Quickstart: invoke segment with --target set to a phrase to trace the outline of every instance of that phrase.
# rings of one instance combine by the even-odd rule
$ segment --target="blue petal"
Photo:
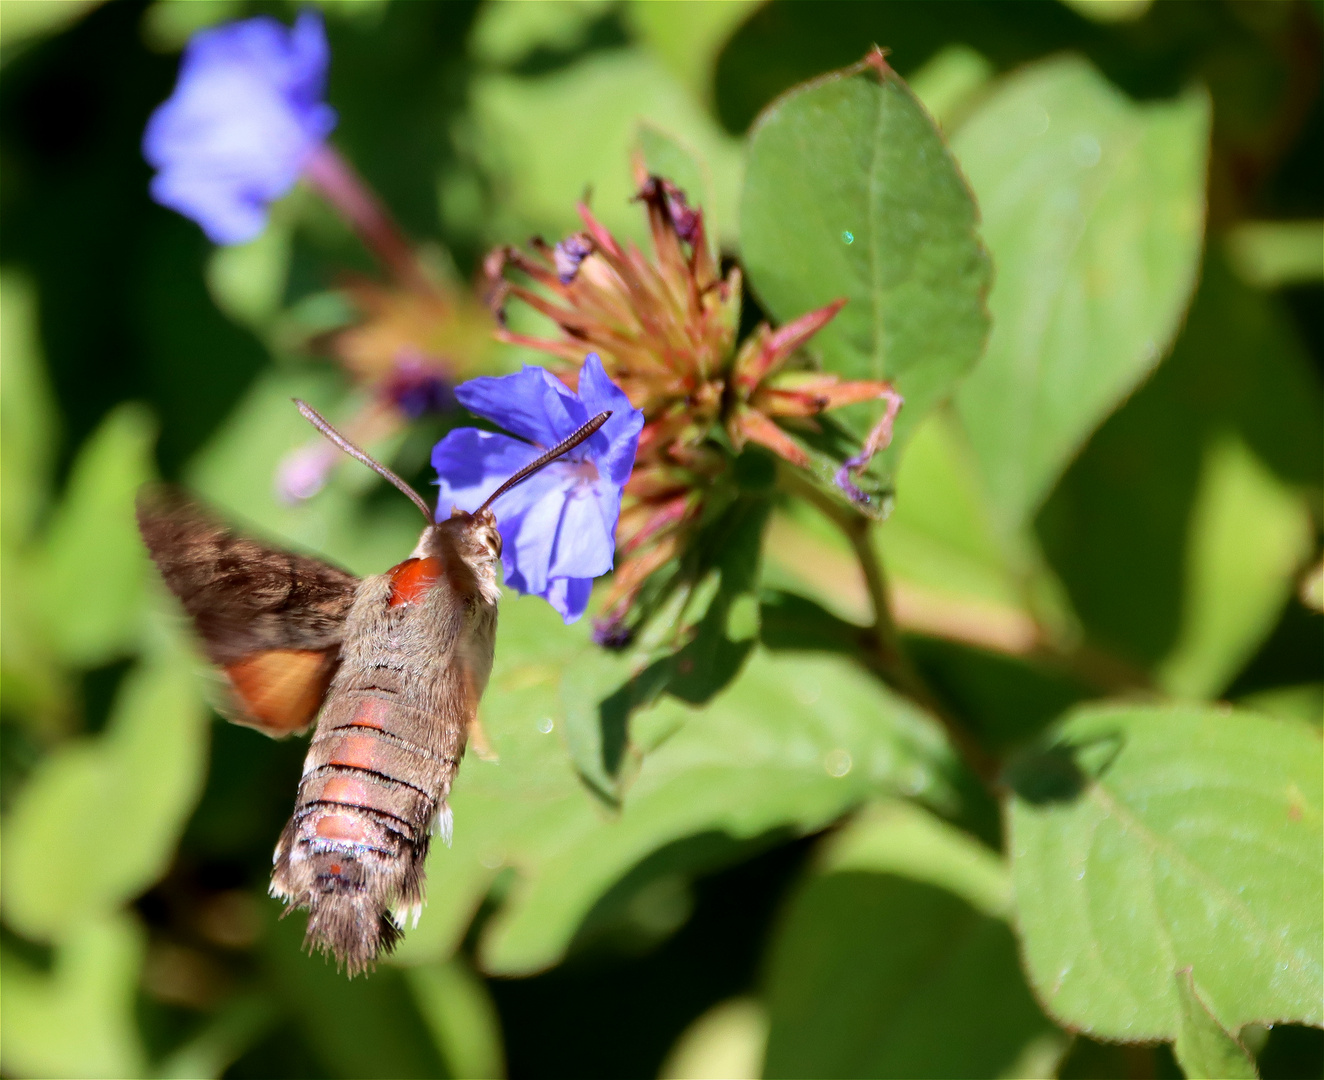
[[[528,504],[527,510],[516,517],[507,516],[505,526],[501,528],[503,543],[503,562],[518,572],[524,581],[528,592],[542,594],[546,588],[552,555],[567,502],[565,486],[556,486],[554,478],[544,478],[541,474],[528,482],[545,481],[539,487],[538,498]]]
[[[432,463],[438,474],[437,519],[449,518],[451,506],[468,511],[476,510],[500,484],[537,456],[539,450],[527,443],[503,435],[470,428],[460,428],[450,432],[433,448]],[[517,488],[497,502],[497,510],[521,489]]]
[[[566,501],[548,570],[550,577],[596,577],[609,571],[613,566],[615,513],[608,524],[597,493],[591,484],[579,484],[573,489]],[[610,488],[615,495],[614,500],[609,496],[607,501],[619,507],[619,492]]]
[[[588,578],[558,578],[550,581],[544,596],[548,603],[561,614],[565,623],[570,624],[578,620],[586,610],[592,589],[592,580]]]
[[[456,387],[456,398],[473,413],[493,421],[507,430],[544,448],[550,447],[572,432],[583,421],[573,422],[574,410],[581,412],[583,408],[568,388],[541,367],[527,365],[519,373],[501,377],[478,377]]]
[[[645,421],[642,411],[634,408],[625,394],[608,377],[597,353],[589,353],[581,370],[579,384],[579,394],[588,417],[608,409],[614,414],[587,444],[590,458],[597,464],[599,471],[618,487],[623,487],[628,481],[633,467],[640,432]]]

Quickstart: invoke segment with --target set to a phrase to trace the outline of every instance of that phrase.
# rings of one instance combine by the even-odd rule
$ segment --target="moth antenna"
[[[401,478],[342,435],[323,417],[313,408],[305,402],[296,398],[294,402],[303,416],[337,447],[376,472],[411,499],[420,510],[430,525],[433,521],[433,514],[424,499]]]
[[[499,497],[556,459],[583,442],[599,430],[612,415],[612,411],[603,411],[595,416],[569,436],[521,469],[492,493],[475,513],[482,513]]]

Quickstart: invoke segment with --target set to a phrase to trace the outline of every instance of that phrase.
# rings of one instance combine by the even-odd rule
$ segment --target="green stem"
[[[925,708],[942,724],[950,740],[972,771],[991,788],[996,784],[1000,766],[965,727],[939,700],[925,682],[903,648],[893,613],[886,573],[873,544],[872,522],[860,514],[844,507],[820,491],[795,470],[784,468],[778,471],[785,489],[804,498],[828,517],[845,535],[860,566],[872,607],[873,621],[861,636],[863,656],[869,667],[886,683]]]

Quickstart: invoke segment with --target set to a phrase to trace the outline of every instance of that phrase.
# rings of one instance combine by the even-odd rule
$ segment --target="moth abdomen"
[[[459,742],[441,732],[425,710],[393,687],[371,686],[372,680],[345,679],[327,701],[308,752],[293,816],[278,847],[272,888],[292,906],[310,910],[307,938],[308,946],[332,952],[353,973],[370,968],[377,956],[393,946],[406,911],[421,909],[430,824],[441,812],[458,764]],[[419,743],[430,736],[434,749]]]

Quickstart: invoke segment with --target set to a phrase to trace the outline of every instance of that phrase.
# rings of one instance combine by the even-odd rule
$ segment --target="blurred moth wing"
[[[138,495],[137,514],[140,533],[167,586],[178,597],[197,628],[208,658],[223,672],[229,692],[221,709],[232,720],[279,738],[306,729],[317,714],[338,664],[343,630],[359,578],[323,561],[259,543],[227,527],[181,493],[166,487],[148,487]]]

